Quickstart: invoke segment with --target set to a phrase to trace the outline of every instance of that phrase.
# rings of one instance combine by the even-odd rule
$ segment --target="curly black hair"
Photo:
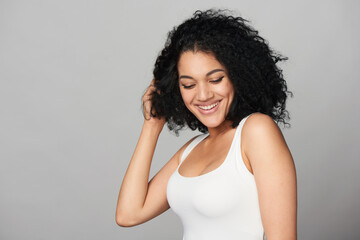
[[[208,129],[186,107],[180,94],[177,64],[181,54],[187,51],[212,53],[219,62],[225,67],[234,88],[234,97],[226,118],[232,121],[232,127],[236,127],[243,118],[254,112],[259,112],[269,115],[275,122],[290,126],[285,119],[289,119],[289,112],[285,110],[287,94],[293,96],[293,92],[287,91],[287,83],[283,78],[282,71],[275,63],[288,59],[271,50],[266,40],[258,35],[258,31],[249,26],[248,21],[241,17],[235,17],[227,14],[227,10],[210,9],[205,11],[196,11],[193,16],[169,32],[165,46],[157,58],[153,72],[155,80],[154,84],[157,90],[152,93],[152,107],[151,112],[153,117],[165,117],[169,129],[174,131],[178,136],[178,131],[186,125],[191,129],[206,133]]]

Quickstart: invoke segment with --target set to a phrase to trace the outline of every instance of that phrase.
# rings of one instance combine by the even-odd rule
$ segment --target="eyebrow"
[[[224,70],[222,69],[215,69],[211,71],[206,74],[206,76],[208,76],[216,72],[223,71],[224,73]],[[186,75],[182,75],[179,77],[179,81],[181,78],[193,79],[193,77]]]

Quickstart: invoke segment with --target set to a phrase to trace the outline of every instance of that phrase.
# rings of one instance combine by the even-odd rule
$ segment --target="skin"
[[[241,136],[241,151],[244,162],[248,169],[254,176],[258,192],[259,204],[263,227],[268,240],[295,240],[297,236],[297,189],[295,165],[282,133],[276,124],[269,116],[259,113],[253,113],[244,124]],[[235,131],[231,126],[231,122],[224,120],[234,96],[234,90],[224,67],[215,58],[212,54],[188,51],[182,54],[178,62],[179,82],[180,91],[184,102],[187,107],[209,130],[209,136],[194,148],[178,170],[181,175],[189,177],[197,176],[211,171],[220,166],[229,150]],[[169,208],[166,193],[167,182],[180,163],[180,158],[184,150],[193,139],[189,141],[182,147],[173,156],[152,179],[148,182],[151,163],[157,141],[165,123],[164,119],[151,118],[148,110],[151,106],[150,93],[155,90],[152,82],[143,97],[145,118],[140,136],[122,183],[119,194],[116,212],[116,221],[118,225],[125,227],[134,226],[145,222],[161,214]],[[215,112],[210,113],[199,109],[199,106],[211,105],[220,101]]]
[[[179,81],[179,86],[182,98],[186,106],[204,125],[208,127],[209,136],[198,144],[190,153],[179,169],[179,173],[184,176],[189,177],[197,176],[211,171],[220,166],[225,159],[230,147],[235,131],[231,126],[231,121],[224,121],[227,114],[234,96],[234,90],[231,82],[227,75],[225,67],[218,62],[213,55],[200,52],[187,51],[181,55],[178,63]],[[207,113],[200,108],[203,106],[210,106],[215,103],[219,103],[216,107],[216,112]]]
[[[231,82],[227,75],[225,68],[217,61],[213,55],[200,52],[187,51],[181,55],[178,63],[179,81],[179,86],[182,98],[186,106],[204,125],[208,127],[210,138],[229,128],[230,123],[229,121],[225,122],[225,118],[229,109],[234,96],[234,90]],[[217,111],[207,115],[201,108],[203,106],[208,106],[218,102]]]

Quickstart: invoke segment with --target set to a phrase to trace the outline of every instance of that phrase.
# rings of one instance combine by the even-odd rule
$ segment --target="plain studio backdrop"
[[[359,94],[360,58],[359,1],[258,1],[250,0],[196,1],[192,0],[172,1],[92,1],[1,0],[0,6],[0,239],[8,240],[19,239],[35,240],[92,239],[182,239],[182,224],[171,209],[147,223],[131,228],[123,228],[116,225],[115,212],[119,188],[139,136],[143,120],[141,109],[141,97],[151,80],[154,62],[166,39],[167,32],[187,18],[196,10],[204,10],[212,7],[232,9],[237,14],[249,20],[274,50],[290,58],[280,65],[289,88],[294,94],[287,104],[292,124],[290,128],[281,128],[295,161],[298,183],[298,237],[304,240],[335,240],[360,239],[360,179],[359,148],[360,98]],[[153,161],[150,176],[151,178],[189,138],[200,133],[184,130],[178,138],[164,126]]]

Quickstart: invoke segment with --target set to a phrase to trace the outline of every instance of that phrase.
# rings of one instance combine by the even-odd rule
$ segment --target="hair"
[[[268,115],[277,123],[281,122],[285,126],[289,124],[285,121],[290,119],[288,111],[285,111],[287,94],[294,95],[287,88],[286,82],[283,78],[282,71],[275,63],[289,59],[284,57],[270,49],[266,40],[258,35],[258,31],[252,28],[244,18],[228,15],[226,10],[217,10],[211,9],[204,11],[197,10],[192,17],[170,31],[164,47],[158,56],[153,70],[155,91],[151,94],[152,108],[150,112],[153,117],[164,117],[170,130],[176,133],[186,125],[191,129],[205,133],[209,130],[188,110],[183,101],[179,90],[177,64],[181,54],[187,51],[211,53],[225,68],[234,88],[234,97],[227,115],[226,119],[232,121],[232,127],[236,127],[243,118],[254,112],[260,112]]]

